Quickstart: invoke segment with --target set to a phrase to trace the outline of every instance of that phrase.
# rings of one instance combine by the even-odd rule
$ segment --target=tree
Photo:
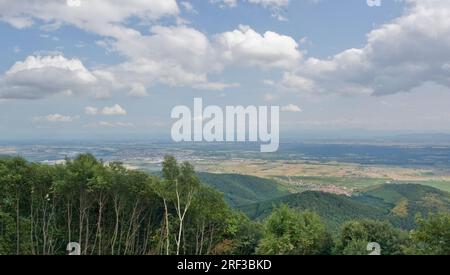
[[[361,220],[359,221],[350,221],[343,224],[340,234],[340,238],[336,246],[335,251],[336,254],[352,255],[368,255],[367,246],[369,243],[374,242],[380,244],[382,250],[381,253],[385,255],[395,255],[402,254],[402,246],[407,243],[407,238],[406,234],[399,230],[394,228],[390,223],[371,220]]]
[[[450,255],[450,213],[442,213],[438,214],[430,215],[428,219],[424,219],[418,215],[417,220],[418,228],[414,231],[411,234],[412,241],[414,246],[410,253],[419,254],[442,255]]]
[[[258,244],[263,236],[263,226],[258,222],[251,221],[248,217],[241,213],[233,213],[233,223],[236,227],[233,237],[234,241],[233,247],[229,252],[230,254],[239,255],[255,255]]]
[[[191,242],[195,244],[191,249],[191,254],[201,255],[220,254],[227,254],[234,248],[234,241],[240,225],[236,213],[228,206],[224,200],[223,195],[210,187],[200,186],[191,205],[190,216],[187,224],[193,239]],[[188,244],[185,243],[185,251]]]
[[[331,247],[331,238],[327,231],[326,227],[318,215],[309,211],[299,212],[284,205],[275,209],[268,218],[265,224],[264,238],[260,242],[257,251],[258,254],[279,255],[313,255],[328,254]]]
[[[21,211],[21,207],[24,202],[23,199],[27,197],[26,191],[30,189],[26,187],[29,183],[28,175],[29,169],[28,163],[22,158],[17,157],[15,158],[7,159],[3,161],[3,165],[2,173],[0,176],[0,184],[6,192],[12,195],[5,200],[6,204],[14,207],[16,237],[15,235],[16,242],[15,252],[18,256],[21,252]]]
[[[91,155],[78,155],[74,160],[66,159],[65,164],[53,165],[30,163],[21,158],[0,159],[0,254],[66,254],[65,248],[67,243],[75,241],[81,244],[82,254],[99,254],[130,255],[173,253],[182,254],[212,254],[219,244],[233,243],[239,228],[239,220],[234,218],[236,213],[226,204],[221,194],[200,184],[193,167],[187,162],[178,164],[175,158],[167,157],[164,164],[163,181],[145,172],[127,170],[121,163],[111,163],[106,165]]]
[[[176,254],[180,255],[180,250],[183,231],[185,218],[200,184],[199,180],[195,174],[193,166],[189,162],[184,162],[179,166],[175,158],[171,156],[166,156],[163,165],[163,173],[166,184],[169,190],[174,190],[175,194],[172,194],[172,199],[178,220],[178,233],[175,238],[176,244]],[[167,221],[168,212],[166,203],[166,199],[164,199],[166,215],[166,219]]]

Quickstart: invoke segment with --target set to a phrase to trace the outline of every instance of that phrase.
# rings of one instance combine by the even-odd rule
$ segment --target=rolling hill
[[[383,204],[389,209],[389,213],[387,217],[393,224],[399,227],[410,229],[414,227],[416,214],[420,214],[426,217],[429,213],[450,212],[450,193],[437,189],[432,187],[414,184],[388,184],[375,187],[354,198],[360,201],[372,204]]]
[[[269,200],[288,195],[290,193],[275,181],[256,177],[236,174],[222,174],[198,173],[198,177],[200,178],[201,182],[223,193],[226,201],[233,207]]]
[[[327,222],[330,227],[334,229],[343,222],[354,219],[365,219],[388,220],[395,226],[406,229],[413,229],[416,214],[421,214],[426,216],[430,213],[443,212],[450,212],[450,193],[445,192],[431,187],[413,184],[386,184],[374,187],[366,192],[352,197],[319,192],[309,191],[303,193],[287,195],[283,197],[238,207],[252,219],[263,219],[269,215],[276,206],[284,204],[299,210],[311,210],[316,212]]]
[[[345,196],[313,191],[307,191],[303,193],[293,194],[280,198],[240,207],[239,209],[248,215],[251,219],[263,219],[269,215],[273,210],[277,206],[284,204],[301,211],[306,210],[311,210],[317,213],[325,220],[331,228],[335,228],[343,222],[355,219],[363,219],[367,218],[380,220],[384,218],[389,212],[386,208],[376,204],[372,204],[361,201]]]

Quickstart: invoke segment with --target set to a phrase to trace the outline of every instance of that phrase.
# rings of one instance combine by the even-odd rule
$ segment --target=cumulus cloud
[[[155,20],[165,17],[178,18],[180,11],[176,0],[151,0],[147,1],[137,0],[127,1],[126,5],[117,0],[103,0],[81,1],[79,6],[67,6],[65,1],[49,0],[44,1],[32,0],[18,0],[14,1],[0,0],[0,19],[18,28],[23,28],[38,24],[49,26],[53,29],[65,25],[71,25],[101,37],[97,44],[103,46],[110,52],[117,53],[126,58],[124,62],[104,68],[100,71],[91,71],[74,61],[59,57],[59,62],[71,63],[67,66],[44,66],[2,78],[0,97],[7,98],[39,98],[66,90],[76,93],[81,90],[89,91],[97,97],[106,97],[114,91],[121,91],[133,96],[145,96],[149,87],[159,84],[180,87],[191,87],[197,89],[220,90],[236,87],[236,83],[213,82],[209,80],[210,74],[221,73],[226,65],[257,66],[264,69],[279,68],[290,68],[302,58],[295,39],[270,31],[260,34],[249,27],[241,26],[234,31],[218,34],[211,38],[192,27],[180,24],[169,26],[158,25]],[[128,22],[131,17],[140,23],[149,26],[150,31],[143,33]],[[279,6],[288,1],[264,1],[248,0],[253,3],[265,6]],[[190,9],[187,3],[181,2],[185,9]],[[42,57],[33,57],[39,62],[43,62]],[[49,79],[53,74],[59,79]],[[34,91],[31,87],[37,87],[38,91]],[[76,66],[76,71],[70,66]]]
[[[208,74],[212,72],[218,72],[222,69],[222,65],[217,61],[214,49],[210,41],[207,36],[195,29],[185,26],[152,26],[150,35],[144,35],[138,32],[132,32],[124,34],[127,38],[121,39],[114,42],[109,45],[111,50],[120,52],[128,57],[128,61],[111,68],[124,76],[132,83],[154,84],[156,82],[172,86],[189,86],[193,87],[200,85],[215,84],[208,80]],[[218,87],[222,85],[214,85]]]
[[[216,38],[221,50],[222,57],[225,61],[235,63],[252,66],[258,66],[262,68],[290,68],[298,64],[302,56],[297,43],[293,38],[273,32],[268,31],[263,34],[258,33],[248,26],[241,25],[238,29],[220,34]]]
[[[446,65],[450,63],[450,2],[441,0],[406,0],[409,6],[404,15],[371,31],[367,36],[367,43],[364,47],[349,49],[339,53],[328,59],[322,59],[310,58],[301,63],[296,70],[286,73],[282,82],[284,86],[303,91],[323,93],[333,93],[385,95],[401,92],[407,92],[428,82],[450,87],[450,75]]]
[[[109,116],[120,115],[127,115],[127,112],[124,108],[117,104],[113,105],[115,106],[109,107],[104,107],[101,112],[101,114]]]
[[[108,107],[104,107],[104,108],[100,110],[99,108],[95,107],[89,106],[85,108],[85,114],[88,115],[92,116],[101,115],[110,116],[127,115],[127,111],[121,106],[118,104],[113,105],[115,106]]]
[[[288,104],[290,105],[282,106],[281,111],[284,112],[291,112],[295,113],[302,112],[302,110],[299,106],[292,104]]]
[[[98,0],[82,1],[79,7],[69,7],[65,1],[51,0],[42,1],[34,0],[20,0],[14,1],[0,0],[0,19],[18,28],[23,28],[31,26],[37,21],[55,25],[69,24],[91,33],[97,34],[103,38],[98,44],[127,57],[127,61],[111,69],[125,78],[120,81],[129,85],[137,79],[143,79],[147,82],[139,81],[147,85],[159,83],[177,86],[186,86],[205,85],[209,83],[207,74],[217,69],[213,61],[213,56],[208,38],[202,33],[192,28],[181,26],[166,27],[158,25],[151,27],[151,34],[143,34],[126,23],[129,18],[138,18],[142,23],[147,24],[165,16],[177,17],[179,13],[179,8],[175,0],[150,0],[146,1],[138,0],[127,1],[125,6],[122,1],[114,0]],[[216,88],[223,85],[211,85]]]
[[[110,91],[116,89],[115,85],[114,76],[109,72],[98,70],[88,71],[79,59],[68,59],[59,54],[55,56],[29,56],[23,61],[16,62],[0,79],[0,98],[9,99],[37,99],[56,94],[66,92],[66,94],[78,94],[87,93],[92,96],[97,97],[104,97],[109,95]]]
[[[27,27],[35,23],[36,19],[46,22],[60,22],[69,23],[88,30],[98,32],[106,31],[106,26],[111,26],[115,23],[121,23],[125,20],[133,16],[137,17],[145,21],[158,19],[165,16],[176,16],[179,12],[179,8],[175,0],[149,0],[145,1],[139,0],[128,0],[125,6],[122,0],[80,0],[80,5],[68,5],[67,1],[59,0],[18,0],[14,1],[6,0],[0,0],[1,20],[5,21],[16,27],[21,28]]]

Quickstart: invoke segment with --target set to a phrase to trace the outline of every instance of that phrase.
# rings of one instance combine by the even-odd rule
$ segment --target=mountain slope
[[[378,205],[362,202],[346,196],[332,194],[312,191],[308,191],[302,193],[289,195],[285,197],[245,206],[238,208],[250,217],[254,219],[262,219],[269,215],[275,207],[284,204],[299,210],[311,210],[317,213],[328,223],[330,227],[334,228],[343,222],[354,219],[362,219],[366,218],[375,219],[383,219],[388,213],[387,209]]]
[[[201,182],[216,189],[224,194],[226,201],[232,206],[244,205],[272,199],[284,196],[290,194],[275,181],[256,177],[236,174],[222,174],[198,173]]]
[[[429,213],[450,212],[450,193],[437,189],[432,187],[414,184],[389,184],[377,186],[365,192],[356,198],[357,200],[368,203],[374,204],[384,204],[390,210],[387,218],[395,225],[400,227],[409,229],[414,227],[416,215],[428,216]]]
[[[399,228],[410,229],[414,228],[416,214],[420,214],[426,217],[429,213],[446,212],[450,212],[450,193],[445,192],[431,187],[413,184],[387,184],[377,186],[359,195],[352,197],[310,191],[297,194],[293,194],[283,197],[243,206],[239,208],[251,218],[256,219],[262,219],[268,216],[276,206],[284,204],[299,210],[311,210],[316,212],[327,222],[330,227],[334,229],[343,222],[354,219],[364,219],[387,220]]]

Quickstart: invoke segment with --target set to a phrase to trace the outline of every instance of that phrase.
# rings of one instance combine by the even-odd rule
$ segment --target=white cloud
[[[17,0],[13,1],[7,0],[0,0],[0,8],[1,20],[5,21],[16,27],[27,27],[35,23],[35,19],[39,19],[45,22],[66,22],[91,31],[97,32],[104,31],[107,26],[111,26],[115,23],[121,23],[134,15],[144,21],[149,20],[154,20],[166,16],[175,16],[179,14],[179,9],[175,0],[128,0],[126,4],[119,0],[81,0],[81,4],[75,7],[67,5],[66,1],[58,0]]]
[[[226,65],[257,66],[264,69],[281,68],[290,68],[300,60],[302,55],[298,49],[298,45],[293,38],[269,31],[261,35],[249,27],[241,26],[236,30],[216,35],[212,40],[205,34],[191,27],[180,24],[173,26],[165,26],[157,25],[155,20],[165,17],[178,18],[179,8],[175,0],[135,0],[127,1],[126,5],[117,0],[82,0],[80,6],[69,7],[64,1],[50,0],[43,1],[33,0],[20,0],[12,1],[0,0],[0,19],[21,29],[36,24],[50,26],[50,30],[66,25],[71,25],[101,37],[97,44],[105,47],[107,51],[117,53],[126,58],[124,62],[94,71],[87,69],[80,60],[70,60],[63,57],[32,57],[43,65],[17,72],[1,79],[0,98],[22,98],[33,99],[69,91],[73,94],[88,93],[96,97],[104,98],[118,91],[134,96],[145,96],[146,89],[158,84],[180,87],[191,87],[197,89],[222,90],[237,87],[236,83],[213,82],[209,80],[209,75],[222,72]],[[128,22],[130,18],[137,19],[139,23],[150,26],[150,32],[143,33]],[[282,1],[255,1],[251,3],[260,4],[266,7],[284,5]],[[189,9],[189,4],[181,4],[185,9]],[[26,59],[27,64],[34,61]],[[54,67],[55,62],[60,64]]]
[[[201,83],[194,86],[196,89],[203,90],[212,90],[221,91],[229,88],[233,88],[240,87],[240,84],[238,83],[228,83],[214,82],[211,82],[207,83]]]
[[[136,97],[144,97],[148,96],[147,90],[145,86],[143,84],[139,83],[135,84],[133,84],[130,91],[128,93],[129,96]]]
[[[97,115],[99,113],[98,108],[94,107],[91,107],[89,106],[85,108],[85,114],[88,115]]]
[[[50,114],[46,116],[36,117],[34,117],[33,120],[35,122],[42,122],[61,123],[67,123],[72,122],[80,117],[76,116],[74,117],[70,116],[67,116],[59,114]]]
[[[404,15],[371,31],[367,36],[367,43],[364,47],[349,49],[335,55],[328,59],[309,58],[294,71],[286,74],[283,83],[286,87],[323,93],[366,94],[383,95],[401,92],[407,92],[428,82],[450,87],[450,76],[446,67],[450,62],[450,1],[436,0],[405,0],[410,5]]]
[[[117,74],[125,77],[129,83],[140,83],[146,87],[157,82],[171,86],[188,86],[198,89],[222,90],[239,86],[235,83],[210,82],[208,78],[208,74],[221,72],[225,65],[231,65],[258,66],[263,69],[272,68],[290,68],[301,58],[301,53],[297,50],[298,45],[293,38],[272,32],[266,32],[263,36],[248,27],[241,26],[239,30],[216,35],[213,42],[206,35],[192,28],[185,26],[168,27],[160,26],[153,26],[151,35],[145,36],[139,33],[132,33],[128,39],[123,39],[110,45],[111,49],[122,53],[129,57],[129,60],[112,68]],[[134,86],[134,91],[143,90]]]
[[[289,88],[293,88],[303,93],[309,93],[314,91],[315,85],[314,81],[308,78],[307,78],[287,72],[283,74],[282,85]]]
[[[245,0],[247,2],[253,4],[259,5],[272,11],[272,16],[278,19],[283,21],[287,19],[282,15],[283,13],[283,8],[285,8],[289,5],[291,1],[289,0]],[[215,3],[219,3],[222,8],[229,7],[233,8],[237,6],[238,4],[238,0],[210,0],[210,2]],[[244,2],[244,0],[239,0],[242,2]]]
[[[66,59],[62,56],[50,56],[44,57],[36,56],[29,56],[25,61],[21,62],[16,62],[6,73],[7,76],[13,75],[21,72],[34,70],[38,70],[46,68],[52,68],[64,70],[70,72],[74,72],[79,80],[85,82],[94,82],[96,79],[83,65],[80,60],[73,59],[71,60]]]
[[[264,96],[264,101],[268,102],[273,101],[279,98],[279,96],[274,94],[268,93],[267,92]]]
[[[186,12],[193,13],[197,13],[197,12],[194,7],[190,2],[186,1],[181,1],[180,4]]]
[[[104,109],[99,110],[99,108],[95,107],[89,106],[85,108],[85,114],[87,115],[94,116],[99,115],[112,116],[127,115],[127,111],[122,107],[118,104],[113,105],[115,106],[107,107],[102,108]]]
[[[132,123],[126,122],[112,122],[102,121],[97,124],[99,126],[108,127],[117,128],[115,127],[120,127],[127,128],[134,127],[136,126]]]
[[[248,2],[256,4],[259,4],[265,7],[284,7],[289,5],[290,1],[291,0],[248,0]]]
[[[122,77],[121,82],[129,86],[137,79],[146,86],[159,83],[176,86],[186,86],[205,85],[209,84],[207,74],[221,68],[214,60],[213,51],[208,39],[204,34],[192,28],[181,26],[166,27],[162,26],[152,26],[150,35],[145,35],[130,26],[126,20],[132,17],[140,19],[142,24],[149,24],[155,20],[165,16],[178,17],[179,9],[175,0],[130,0],[124,5],[122,1],[114,0],[99,0],[81,1],[80,7],[68,7],[64,1],[50,0],[45,1],[29,0],[22,0],[12,1],[0,0],[0,19],[9,23],[16,27],[28,27],[38,20],[48,24],[57,25],[61,22],[75,26],[81,29],[102,36],[100,43],[109,49],[127,57],[127,61],[110,69]],[[27,22],[16,23],[20,20]]]
[[[103,97],[108,96],[110,92],[117,88],[114,79],[111,73],[100,70],[91,71],[87,70],[79,59],[67,59],[60,54],[55,56],[29,56],[23,61],[16,62],[0,79],[0,98],[13,99],[37,99],[60,93],[71,94],[79,94],[86,93],[95,97]]]
[[[152,26],[150,35],[143,35],[137,32],[130,32],[125,34],[126,38],[118,40],[110,45],[111,50],[117,51],[128,57],[128,61],[118,65],[111,69],[126,77],[128,82],[133,83],[141,83],[147,86],[157,83],[173,86],[188,86],[192,87],[203,86],[210,84],[225,84],[223,83],[216,83],[208,81],[208,73],[221,71],[222,66],[216,59],[215,51],[207,36],[200,32],[192,28],[185,26],[174,26],[170,27],[160,26]],[[211,85],[209,86],[216,87],[221,85]]]
[[[289,104],[289,105],[284,106],[280,109],[284,112],[292,112],[296,113],[298,112],[302,112],[302,109],[298,106],[293,104]]]
[[[236,7],[237,5],[238,0],[210,0],[211,3],[219,3],[220,7],[224,8],[227,7]]]
[[[266,8],[278,8],[285,7],[289,6],[290,0],[246,0],[249,3],[253,4],[260,5]],[[236,7],[238,2],[238,0],[210,0],[211,3],[218,3],[223,7]],[[242,2],[245,0],[240,0]]]
[[[117,104],[111,107],[104,107],[102,110],[101,114],[109,116],[118,115],[127,115],[127,111],[119,105]]]
[[[230,32],[226,32],[221,34],[216,37],[217,42],[220,46],[222,57],[226,62],[241,64],[251,66],[258,66],[262,68],[290,68],[298,64],[302,56],[301,52],[299,51],[297,42],[291,37],[278,34],[274,32],[268,31],[263,34],[259,34],[248,26],[241,25],[238,29]]]

